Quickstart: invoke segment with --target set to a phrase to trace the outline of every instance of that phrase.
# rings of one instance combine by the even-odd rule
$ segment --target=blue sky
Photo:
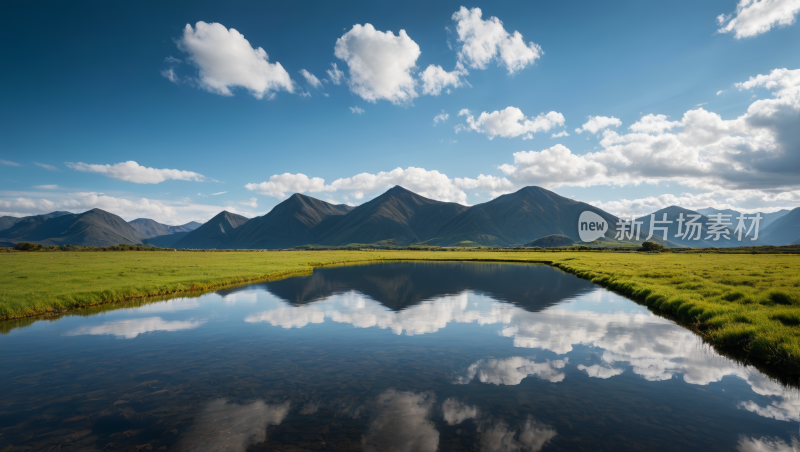
[[[800,28],[794,22],[800,6],[796,0],[763,2],[505,2],[499,5],[440,2],[350,2],[346,4],[301,2],[141,2],[134,4],[91,3],[7,6],[9,20],[2,30],[3,89],[0,93],[0,213],[21,216],[57,210],[84,211],[96,206],[130,219],[147,217],[171,224],[207,219],[224,209],[250,216],[261,215],[295,191],[340,203],[361,204],[397,183],[434,199],[476,204],[527,185],[539,185],[617,213],[649,212],[676,203],[692,209],[712,206],[767,211],[800,206],[800,118]],[[333,62],[341,72],[338,86],[328,72]],[[320,82],[309,81],[300,70],[313,74]]]

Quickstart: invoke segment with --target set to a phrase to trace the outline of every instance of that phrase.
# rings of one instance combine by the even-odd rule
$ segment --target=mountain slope
[[[248,221],[248,218],[225,211],[223,211],[210,220],[173,244],[172,247],[177,248],[202,249],[221,249],[230,248],[239,231],[239,228]]]
[[[764,245],[759,241],[752,241],[743,234],[741,242],[733,233],[738,221],[733,216],[729,221],[732,225],[728,234],[729,239],[725,239],[722,235],[716,241],[709,237],[709,231],[706,224],[711,222],[708,217],[702,216],[694,222],[700,224],[700,237],[697,241],[692,239],[697,236],[696,230],[682,238],[677,236],[679,225],[677,220],[682,213],[684,219],[689,220],[689,215],[696,215],[700,213],[677,206],[671,206],[654,212],[656,221],[662,221],[663,214],[667,213],[667,221],[673,221],[667,225],[668,231],[668,240],[679,245],[694,248],[753,246]],[[650,231],[651,215],[646,215],[635,219],[642,222],[641,228],[642,232],[641,239],[646,239]],[[664,232],[656,229],[653,237],[662,238]],[[684,221],[682,233],[688,232]],[[745,224],[748,229],[750,225],[748,220]],[[656,223],[656,228],[664,226]],[[724,214],[730,214],[725,211],[719,211]]]
[[[9,239],[16,241],[28,241],[46,244],[70,244],[84,246],[109,246],[121,244],[141,244],[143,236],[120,217],[100,209],[94,209],[80,214],[68,214],[50,218],[43,221],[36,219],[28,221],[22,221],[2,233]]]
[[[158,236],[144,239],[143,242],[160,248],[172,248],[175,243],[182,239],[192,231],[185,231],[183,232],[179,232],[172,234]]]
[[[22,220],[22,217],[2,216],[0,216],[0,232],[4,230],[9,228],[18,222]]]
[[[320,236],[337,220],[352,210],[350,206],[333,204],[300,194],[294,194],[286,200],[277,205],[266,215],[252,219],[242,226],[233,243],[233,247],[239,249],[266,249],[289,248],[297,246],[316,243]]]
[[[760,240],[768,245],[780,246],[794,243],[796,240],[800,239],[800,208],[795,208],[787,214],[775,221],[767,227],[762,230]]]
[[[609,213],[585,203],[566,198],[539,187],[525,187],[514,193],[503,195],[489,202],[472,206],[443,225],[432,240],[426,242],[433,245],[454,245],[464,241],[482,245],[506,246],[526,244],[536,239],[556,234],[566,236],[575,241],[580,241],[578,229],[578,218],[583,211],[591,211],[605,219],[608,224],[608,231],[605,237],[614,237],[617,218]]]
[[[782,210],[770,213],[760,213],[762,219],[760,222],[760,231],[762,231],[772,223],[790,212],[790,210],[782,209]],[[740,212],[729,209],[721,210],[713,208],[697,209],[696,212],[707,217],[713,214],[721,213],[725,215],[731,215],[732,221],[736,221],[736,219],[740,214]],[[749,216],[755,214],[747,214]]]
[[[0,219],[7,219],[0,222],[0,225],[12,222],[9,226],[0,229],[0,237],[10,237],[12,236],[7,234],[21,235],[31,231],[44,222],[50,219],[65,215],[70,215],[70,212],[62,211],[57,211],[46,214],[23,217],[0,217]],[[13,227],[15,227],[15,232],[8,232]]]
[[[320,239],[319,244],[334,246],[340,246],[357,243],[366,244],[380,243],[401,246],[424,241],[433,237],[438,229],[449,220],[469,208],[459,204],[432,200],[416,194],[400,186],[395,186],[380,196],[357,207],[337,221]]]
[[[552,247],[568,247],[574,245],[575,241],[568,237],[563,235],[554,234],[548,236],[537,239],[523,246],[526,247],[539,247],[543,248]]]
[[[144,238],[148,238],[173,234],[180,232],[189,232],[198,228],[201,224],[194,221],[180,226],[171,226],[162,224],[150,219],[140,218],[129,222],[129,224],[141,234]]]

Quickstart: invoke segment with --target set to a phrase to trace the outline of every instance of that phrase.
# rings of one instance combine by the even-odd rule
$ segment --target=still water
[[[21,450],[336,451],[359,450],[380,451],[699,450],[790,451],[797,447],[800,397],[795,389],[784,387],[757,370],[719,355],[692,333],[618,295],[547,266],[475,263],[387,263],[322,269],[310,275],[189,297],[125,306],[104,312],[75,314],[26,325],[0,325],[0,451]]]

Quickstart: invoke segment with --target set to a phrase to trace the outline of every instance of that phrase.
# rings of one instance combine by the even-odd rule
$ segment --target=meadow
[[[326,251],[207,252],[160,251],[156,252],[19,252],[0,254],[0,319],[15,319],[152,296],[197,292],[233,285],[309,273],[319,266],[386,260],[464,260],[527,262],[548,264],[623,294],[695,331],[720,350],[755,363],[766,364],[794,375],[800,375],[800,255],[686,253],[660,253],[573,251],[553,252],[506,250],[438,251],[389,250],[355,251],[330,250]]]

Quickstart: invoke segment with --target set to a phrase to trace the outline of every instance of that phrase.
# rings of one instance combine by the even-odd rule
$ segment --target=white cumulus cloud
[[[726,121],[717,114],[700,108],[687,111],[678,121],[669,121],[665,115],[647,115],[630,127],[632,133],[621,133],[606,129],[609,125],[622,125],[616,118],[593,117],[580,130],[603,133],[599,150],[578,155],[562,145],[543,150],[514,153],[514,163],[498,166],[517,185],[541,184],[552,188],[564,185],[583,186],[604,185],[622,185],[671,181],[703,191],[728,190],[758,190],[765,200],[782,191],[783,201],[790,202],[800,185],[800,180],[796,176],[800,170],[800,154],[794,152],[800,145],[800,136],[796,132],[800,117],[800,79],[798,70],[777,69],[766,75],[759,75],[737,85],[741,89],[767,88],[773,90],[773,97],[754,101],[743,115]]]
[[[340,85],[345,78],[343,71],[339,70],[336,63],[331,63],[331,69],[328,69],[326,72],[328,75],[330,82],[336,85]]]
[[[321,82],[316,76],[305,69],[300,69],[300,73],[306,80],[309,84],[318,89],[322,87],[322,83]]]
[[[330,191],[331,187],[325,185],[324,179],[317,177],[310,178],[304,174],[297,174],[285,173],[271,176],[269,181],[262,182],[257,184],[253,183],[246,184],[245,188],[263,195],[279,198],[284,198],[289,193],[296,193]]]
[[[613,127],[618,127],[621,125],[621,121],[617,118],[613,117],[598,116],[594,116],[589,118],[589,120],[579,128],[576,128],[575,131],[580,134],[584,131],[587,131],[591,133],[595,133],[606,128]]]
[[[372,192],[381,189],[388,189],[395,185],[400,185],[414,192],[426,197],[442,201],[456,202],[466,204],[466,194],[454,184],[453,180],[449,179],[446,175],[435,170],[428,170],[421,168],[409,167],[405,169],[397,168],[388,172],[380,172],[376,174],[362,173],[349,178],[336,179],[331,185],[335,189],[355,192],[356,198],[360,199],[358,195]]]
[[[94,208],[98,208],[118,215],[127,220],[138,218],[150,218],[163,224],[178,225],[193,221],[204,222],[223,210],[250,217],[256,216],[250,211],[243,211],[231,206],[226,207],[204,204],[196,204],[185,198],[177,200],[162,200],[132,197],[117,197],[95,192],[54,192],[40,193],[0,192],[0,215],[22,216],[42,214],[57,211],[67,211],[75,213],[81,213]]]
[[[415,89],[416,82],[412,74],[416,61],[420,54],[420,48],[407,34],[404,30],[400,30],[396,37],[392,31],[382,32],[377,30],[370,24],[356,25],[336,41],[335,56],[347,63],[349,70],[349,84],[351,91],[368,101],[386,100],[397,104],[408,103],[418,95]]]
[[[446,122],[449,118],[449,114],[447,114],[443,109],[441,113],[435,116],[433,120],[433,124],[434,126],[440,122]]]
[[[740,90],[748,90],[760,87],[773,90],[776,96],[780,96],[784,94],[791,95],[793,90],[800,86],[800,69],[790,70],[783,68],[781,69],[775,69],[768,74],[760,74],[754,77],[750,77],[747,81],[734,84],[734,86]]]
[[[141,166],[136,161],[128,161],[115,164],[88,164],[80,162],[76,163],[68,162],[64,163],[70,168],[79,171],[97,173],[125,181],[143,184],[154,184],[169,180],[200,181],[207,181],[206,177],[200,174],[189,171],[173,169],[161,169]]]
[[[282,198],[291,192],[311,193],[345,191],[349,192],[357,199],[362,199],[366,194],[400,185],[423,196],[442,201],[457,202],[466,205],[466,193],[456,185],[455,181],[438,171],[421,168],[409,167],[405,169],[397,167],[393,171],[373,173],[362,173],[351,177],[337,179],[328,185],[323,178],[288,173],[271,176],[269,181],[247,184],[244,188],[268,196]]]
[[[667,116],[660,114],[658,115],[648,114],[632,125],[630,126],[630,130],[635,132],[659,134],[666,130],[670,130],[681,125],[681,121],[669,121]],[[616,127],[622,123],[617,120]]]
[[[456,88],[463,86],[467,83],[461,77],[468,75],[468,73],[461,62],[458,62],[454,71],[450,72],[445,71],[441,66],[435,65],[430,65],[420,74],[420,78],[423,84],[423,94],[438,96],[445,89],[449,86]]]
[[[733,33],[735,38],[739,39],[756,36],[760,34],[765,33],[774,27],[791,25],[795,23],[797,14],[800,10],[800,0],[739,0],[735,12],[727,15],[722,14],[717,17],[717,21],[720,26],[719,33]]]
[[[547,131],[555,127],[564,125],[565,119],[562,114],[554,111],[529,118],[525,116],[518,107],[507,107],[506,109],[489,113],[483,112],[476,119],[468,110],[464,109],[459,112],[459,116],[466,116],[466,125],[456,126],[456,131],[474,131],[485,134],[491,139],[497,136],[511,138],[522,135],[526,138],[531,138],[533,133]]]
[[[496,59],[499,64],[505,67],[511,74],[535,62],[543,53],[540,46],[532,42],[526,43],[518,30],[510,34],[505,30],[502,22],[496,17],[491,17],[486,20],[482,20],[482,12],[480,8],[468,9],[462,6],[459,10],[453,14],[452,19],[457,22],[456,29],[459,42],[463,43],[459,53],[459,60],[469,67],[477,69],[485,69],[489,63]]]
[[[349,107],[352,113],[354,114],[358,114],[360,115],[364,113],[365,111],[361,108],[357,106],[351,106],[353,107]]]
[[[247,39],[235,29],[227,29],[224,25],[217,23],[207,23],[200,21],[193,27],[187,23],[183,35],[178,41],[179,48],[189,54],[188,60],[199,68],[198,81],[201,87],[211,92],[228,96],[232,96],[231,87],[241,87],[249,90],[252,95],[258,99],[280,90],[294,92],[294,85],[288,73],[279,62],[270,63],[267,54],[261,47],[253,48]]]

